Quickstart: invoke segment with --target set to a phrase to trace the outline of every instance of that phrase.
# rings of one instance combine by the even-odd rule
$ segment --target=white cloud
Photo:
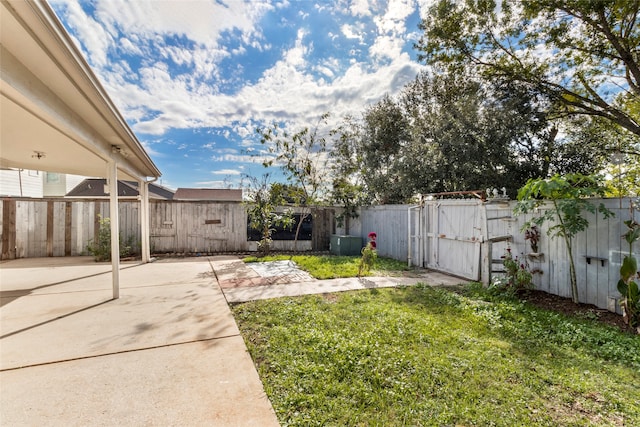
[[[372,13],[370,9],[370,4],[369,0],[353,0],[349,8],[350,13],[354,16],[371,16]]]
[[[322,31],[326,36],[326,29],[313,27],[308,19],[298,30],[293,45],[279,54],[279,59],[263,71],[257,79],[235,88],[233,92],[224,89],[218,62],[248,48],[273,49],[273,43],[262,35],[259,19],[269,8],[286,7],[286,3],[270,6],[263,2],[231,0],[219,2],[212,1],[160,2],[134,0],[121,2],[115,8],[112,1],[99,1],[96,5],[102,26],[87,17],[76,3],[69,3],[79,35],[92,57],[104,59],[92,60],[109,93],[137,133],[160,136],[170,129],[207,128],[230,128],[240,140],[237,147],[257,147],[255,127],[273,122],[287,122],[292,129],[314,125],[321,113],[330,112],[334,121],[344,115],[360,112],[367,105],[378,100],[386,93],[393,93],[410,80],[423,68],[402,51],[405,41],[405,20],[413,6],[413,1],[393,1],[379,4],[386,7],[383,15],[372,14],[367,1],[353,1],[341,11],[372,21],[366,25],[361,21],[345,21],[336,25],[342,31],[336,35],[364,43],[367,29],[375,28],[377,37],[368,52],[380,62],[372,64],[360,63],[355,51],[351,58],[338,51],[332,52],[330,58],[314,57],[313,32]],[[120,51],[131,55],[142,54],[140,70],[132,70],[125,62],[116,61],[109,64],[105,58],[114,34],[120,41]],[[239,31],[240,48],[230,52],[220,45],[220,33],[229,30]],[[213,160],[243,162],[256,160],[251,156],[241,156],[237,152],[219,152]],[[169,45],[164,42],[171,36],[180,37],[180,42]],[[233,134],[214,132],[232,141]],[[185,69],[178,70],[172,64],[179,65]],[[152,49],[156,56],[147,56]],[[206,144],[205,148],[212,149],[213,145]]]
[[[126,34],[143,34],[149,39],[158,34],[172,34],[178,36],[185,36],[197,43],[209,47],[217,47],[220,34],[226,30],[237,29],[244,34],[250,35],[255,32],[255,23],[264,13],[273,8],[267,2],[256,0],[241,1],[237,0],[220,1],[188,0],[182,0],[179,4],[175,1],[133,0],[121,1],[115,8],[112,0],[101,0],[95,5],[97,12],[105,23],[118,27]]]
[[[301,29],[298,32],[297,38],[295,42],[295,46],[287,51],[284,56],[284,61],[289,65],[296,67],[302,67],[306,65],[305,56],[308,52],[310,48],[303,43],[305,31]]]
[[[227,154],[220,156],[214,156],[210,159],[215,162],[227,162],[250,163],[261,163],[271,158],[267,156],[239,155]]]
[[[104,66],[108,64],[107,54],[109,47],[114,44],[113,36],[107,32],[103,26],[90,17],[85,14],[79,3],[72,1],[60,1],[55,3],[63,5],[66,16],[66,20],[70,26],[76,29],[79,38],[89,54],[89,61],[99,67]]]
[[[239,150],[232,148],[218,148],[213,151],[219,154],[236,154],[240,151]]]
[[[378,36],[369,50],[370,54],[374,57],[380,59],[386,58],[395,59],[402,55],[402,49],[405,43],[404,36],[406,29],[405,19],[415,10],[414,0],[390,0],[384,14],[373,19],[378,31]]]
[[[359,29],[357,25],[343,24],[341,27],[341,31],[344,36],[348,39],[356,39],[362,42],[364,38],[362,26]]]
[[[195,182],[196,187],[194,188],[226,188],[230,186],[238,183],[234,182],[228,182],[225,180],[216,180],[212,181],[199,181]]]
[[[125,37],[121,37],[119,41],[120,46],[126,53],[134,55],[142,55],[143,53],[142,49],[132,43],[131,40]]]
[[[212,174],[217,175],[241,175],[241,171],[240,170],[230,169],[221,169],[223,170],[219,170],[211,171]]]
[[[436,4],[438,0],[416,0],[418,7],[419,14],[421,19],[425,19],[427,16],[429,9]]]

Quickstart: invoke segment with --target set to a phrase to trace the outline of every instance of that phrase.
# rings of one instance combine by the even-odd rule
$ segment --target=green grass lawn
[[[317,279],[326,279],[356,277],[358,273],[358,268],[361,256],[338,256],[328,255],[324,256],[310,255],[273,255],[262,257],[250,257],[244,258],[244,262],[261,262],[285,260],[291,260],[295,262],[299,268],[308,272],[312,276]],[[406,263],[388,258],[378,257],[374,267],[368,276],[383,276],[398,275],[410,270]]]
[[[640,426],[640,337],[629,335],[587,319],[570,319],[559,314],[538,309],[513,299],[493,296],[475,284],[461,293],[419,285],[414,287],[369,290],[252,302],[234,306],[233,311],[281,425],[366,426],[492,426],[559,426]]]

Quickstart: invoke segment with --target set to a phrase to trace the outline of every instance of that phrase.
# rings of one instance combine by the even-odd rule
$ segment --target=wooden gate
[[[439,200],[427,201],[423,207],[422,216],[424,227],[424,237],[423,264],[428,268],[444,272],[471,280],[480,281],[481,267],[481,245],[486,235],[486,212],[483,208],[481,200],[446,200]]]

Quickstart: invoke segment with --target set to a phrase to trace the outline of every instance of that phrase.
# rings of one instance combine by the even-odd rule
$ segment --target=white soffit
[[[139,179],[146,177],[160,177],[160,172],[119,113],[50,7],[44,1],[20,1],[0,2],[0,68],[1,72],[0,101],[0,167],[12,167],[99,177],[106,176],[106,162],[115,158],[123,178]]]

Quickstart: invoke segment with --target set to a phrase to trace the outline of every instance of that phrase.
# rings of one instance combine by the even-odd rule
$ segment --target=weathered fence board
[[[331,235],[336,233],[335,216],[335,211],[332,209],[313,209],[312,212],[313,218],[312,241],[312,250],[317,251],[325,251],[329,249]]]
[[[426,224],[426,237],[429,242],[429,250],[424,251],[427,256],[425,260],[426,266],[473,280],[480,280],[480,247],[482,240],[484,213],[483,209],[478,209],[480,201],[472,200],[441,200],[427,202],[424,209],[429,212]]]
[[[477,277],[479,262],[487,263],[486,255],[476,251],[480,242],[499,236],[512,236],[512,242],[498,242],[492,245],[492,258],[500,259],[507,247],[533,270],[538,271],[533,278],[535,288],[566,297],[571,296],[568,255],[562,238],[550,238],[545,232],[552,224],[542,226],[539,247],[542,257],[531,257],[529,245],[521,229],[531,215],[512,216],[513,203],[484,203],[466,201],[446,201],[440,209],[429,203],[412,217],[412,252],[419,248],[419,258],[412,258],[414,264],[437,267],[447,272],[465,277]],[[0,205],[2,259],[43,256],[86,255],[88,243],[95,238],[99,228],[98,215],[109,218],[109,202],[105,200],[27,199],[3,199]],[[207,253],[249,251],[256,243],[247,241],[247,215],[243,203],[167,201],[150,201],[150,244],[153,253]],[[574,258],[578,280],[580,301],[619,311],[616,285],[623,256],[628,253],[628,246],[621,236],[627,230],[622,221],[630,218],[629,199],[604,199],[603,203],[616,214],[610,219],[588,214],[589,228],[574,239]],[[408,259],[409,205],[364,207],[353,226],[365,241],[368,233],[374,230],[378,235],[378,254],[404,261]],[[335,232],[334,209],[314,212],[313,242],[298,242],[298,250],[326,250],[329,236]],[[138,201],[119,201],[121,237],[140,245],[140,206]],[[278,242],[280,249],[292,249],[294,242]],[[632,250],[637,258],[640,254],[637,242]],[[635,211],[634,218],[640,223],[640,212]]]
[[[360,216],[362,236],[365,242],[369,232],[376,232],[378,252],[380,256],[388,257],[406,261],[407,257],[408,239],[408,205],[387,205],[370,207],[361,210]]]
[[[529,243],[525,240],[522,228],[532,215],[512,216],[515,202],[483,203],[457,200],[428,202],[422,209],[422,236],[415,236],[419,227],[414,218],[412,228],[412,263],[426,266],[464,277],[470,277],[478,259],[476,254],[470,254],[474,237],[481,237],[484,241],[501,236],[511,236],[511,242],[504,241],[493,244],[492,259],[500,259],[507,247],[534,272],[533,282],[536,289],[565,297],[571,297],[570,266],[567,249],[562,238],[547,236],[547,230],[554,224],[545,224],[541,229],[541,237],[538,250],[543,256],[533,256]],[[626,229],[622,221],[630,218],[629,199],[593,200],[597,204],[602,203],[615,214],[607,220],[600,215],[586,214],[589,224],[588,229],[574,238],[572,245],[578,283],[579,301],[605,309],[620,311],[618,301],[620,296],[616,287],[623,256],[628,253],[628,246],[622,237]],[[408,218],[409,206],[364,208],[361,213],[363,238],[370,229],[383,230],[384,239],[379,239],[378,250],[380,254],[404,261],[408,259],[407,245],[409,232],[400,230],[403,225],[396,219]],[[485,209],[486,224],[479,236],[474,231],[479,227],[478,219],[482,217],[482,209]],[[633,253],[636,258],[640,257],[639,243],[634,243]],[[640,223],[640,214],[636,209],[634,219]],[[416,254],[421,254],[422,262],[417,261]],[[492,261],[480,256],[484,263]],[[446,205],[446,213],[439,212]]]
[[[211,253],[233,251],[247,251],[248,247],[246,226],[247,220],[245,207],[241,203],[203,202],[151,201],[150,206],[150,244],[153,252],[160,253]]]

